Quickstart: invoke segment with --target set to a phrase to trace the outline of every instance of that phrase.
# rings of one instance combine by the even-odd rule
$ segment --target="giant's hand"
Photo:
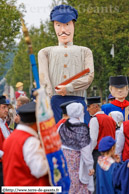
[[[66,87],[62,85],[59,85],[58,88],[60,89],[55,89],[56,93],[62,96],[65,96],[67,94]]]

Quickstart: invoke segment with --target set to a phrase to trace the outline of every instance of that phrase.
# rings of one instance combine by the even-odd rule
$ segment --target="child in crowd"
[[[101,156],[99,156],[97,165],[96,170],[96,177],[97,181],[96,188],[96,194],[124,194],[129,193],[129,188],[128,184],[129,176],[129,165],[128,161],[125,163],[119,163],[120,161],[120,157],[117,155],[115,155],[115,146],[116,142],[111,136],[107,136],[103,138],[102,138],[99,144],[98,150],[101,152]]]

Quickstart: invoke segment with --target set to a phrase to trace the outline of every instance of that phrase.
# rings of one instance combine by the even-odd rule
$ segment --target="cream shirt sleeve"
[[[94,78],[94,64],[92,51],[88,48],[82,47],[83,53],[84,51],[84,56],[85,60],[84,64],[81,65],[84,65],[84,69],[85,69],[89,68],[90,70],[90,72],[82,77],[75,80],[70,83],[71,84],[66,85],[66,87],[67,91],[71,92],[76,91],[84,90],[88,88],[91,84]]]
[[[39,178],[47,174],[48,170],[48,165],[47,160],[46,160],[44,151],[41,146],[40,143],[39,139],[35,137],[29,137],[25,142],[23,146],[23,153],[24,159],[26,163],[30,170],[31,174],[37,178]]]
[[[45,48],[40,50],[38,54],[38,58],[39,72],[39,78],[41,87],[45,87],[46,89],[47,94],[50,96],[52,96],[52,87],[51,82],[49,76],[49,72],[48,65],[49,67],[48,55],[50,48],[51,47],[47,47]]]
[[[89,125],[90,133],[91,142],[92,146],[92,151],[93,151],[97,144],[97,142],[99,131],[99,125],[98,121],[96,117],[92,117],[94,118],[91,118]]]

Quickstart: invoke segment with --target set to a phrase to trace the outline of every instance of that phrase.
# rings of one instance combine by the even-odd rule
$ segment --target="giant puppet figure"
[[[128,92],[128,80],[126,76],[120,75],[118,76],[111,76],[109,79],[109,88],[110,92],[115,98],[115,100],[114,100],[110,103],[102,105],[101,109],[105,112],[108,116],[111,111],[119,111],[123,113],[124,119],[125,120],[129,120],[129,101],[125,100],[126,96],[127,98]]]
[[[85,113],[85,122],[88,123],[89,121],[89,114],[86,110],[86,106],[84,96],[84,92],[91,84],[93,80],[94,76],[94,69],[92,52],[89,48],[81,46],[73,45],[73,41],[75,22],[78,18],[78,14],[77,10],[72,7],[68,5],[60,5],[55,7],[54,7],[50,14],[50,18],[53,23],[54,27],[58,40],[58,46],[53,46],[44,48],[39,51],[38,55],[39,71],[39,75],[40,83],[41,87],[45,87],[47,93],[51,98],[51,103],[55,118],[57,123],[61,118],[61,111],[60,104],[68,101],[75,100],[82,103],[84,105]],[[77,74],[89,67],[89,73],[88,73],[82,77],[78,78],[66,85],[61,85],[60,83]],[[55,87],[59,87],[56,90]]]

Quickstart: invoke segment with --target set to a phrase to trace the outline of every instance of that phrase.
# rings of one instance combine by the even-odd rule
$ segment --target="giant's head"
[[[127,77],[122,75],[117,75],[119,76],[111,76],[109,79],[109,89],[113,97],[114,95],[115,99],[121,101],[121,102],[124,101],[125,97],[126,98],[128,94],[128,81]]]
[[[78,15],[78,13],[76,9],[71,6],[67,5],[58,5],[60,6],[55,6],[52,10],[50,14],[50,18],[54,23],[54,27],[56,34],[58,38],[58,42],[61,43],[67,44],[69,42],[73,42],[74,30],[74,22],[77,21]]]

